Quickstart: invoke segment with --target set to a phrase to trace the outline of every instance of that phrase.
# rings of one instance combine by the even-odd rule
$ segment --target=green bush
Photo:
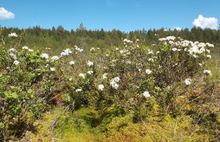
[[[219,132],[218,105],[214,100],[219,100],[218,95],[219,83],[211,79],[212,73],[206,64],[210,56],[210,49],[214,46],[209,43],[195,42],[184,40],[180,38],[171,36],[159,39],[158,44],[150,46],[143,46],[138,39],[131,41],[125,38],[123,42],[124,46],[114,47],[108,49],[102,50],[98,48],[84,49],[77,46],[65,49],[58,55],[52,56],[46,53],[31,49],[26,46],[19,48],[4,49],[0,51],[0,107],[0,127],[1,131],[0,140],[17,140],[22,137],[27,131],[34,130],[38,131],[34,122],[40,119],[43,114],[53,108],[60,106],[66,108],[65,112],[58,115],[51,128],[53,133],[63,139],[67,133],[71,136],[70,132],[77,133],[82,137],[84,132],[92,137],[96,134],[101,134],[101,137],[105,137],[107,141],[115,141],[119,140],[124,141],[178,141],[182,139],[186,141],[196,141],[217,140]],[[190,131],[194,131],[192,140],[190,137]],[[136,132],[138,129],[143,130],[144,133]],[[168,126],[177,124],[174,128]],[[173,132],[178,128],[180,132]],[[168,132],[163,132],[164,129],[168,129]],[[153,134],[158,130],[159,134]],[[211,132],[207,135],[205,131]]]

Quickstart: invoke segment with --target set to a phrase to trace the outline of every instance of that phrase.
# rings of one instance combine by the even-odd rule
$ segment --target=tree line
[[[152,44],[157,43],[158,39],[159,38],[171,35],[185,39],[195,41],[200,41],[209,42],[215,44],[220,44],[220,29],[216,30],[210,29],[203,29],[194,27],[191,29],[184,28],[186,29],[178,30],[174,29],[174,30],[169,29],[169,30],[163,28],[159,29],[153,29],[145,30],[145,29],[127,32],[119,31],[121,30],[114,29],[110,31],[107,31],[103,29],[93,30],[88,30],[81,23],[78,29],[74,30],[67,30],[62,27],[63,26],[53,27],[50,29],[45,29],[38,26],[24,29],[0,27],[1,29],[1,33],[0,37],[5,42],[10,43],[11,39],[7,37],[8,34],[14,32],[18,34],[20,38],[19,37],[19,42],[28,46],[35,48],[47,48],[60,49],[74,47],[72,46],[77,45],[83,48],[88,47],[93,47],[106,48],[114,46],[122,46],[122,41],[125,37],[131,40],[139,39],[144,44]],[[5,44],[5,46],[12,46],[11,44]]]

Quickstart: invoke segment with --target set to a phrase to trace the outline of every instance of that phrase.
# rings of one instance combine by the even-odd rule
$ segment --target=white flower
[[[107,77],[108,73],[104,73],[102,76],[102,79],[107,79]]]
[[[196,54],[192,55],[194,58],[198,58],[198,55],[194,55]]]
[[[188,51],[193,57],[198,57],[197,53],[198,54],[201,54],[206,52],[206,51],[205,47],[200,47],[195,43],[193,43],[192,46]],[[202,45],[202,44],[201,43],[201,45]]]
[[[120,78],[118,77],[116,77],[112,79],[111,78],[110,83],[111,87],[117,90],[119,87],[118,83],[120,80]]]
[[[206,47],[206,44],[202,42],[198,44],[198,47],[202,48]]]
[[[154,62],[154,59],[153,58],[149,58],[148,61],[150,62]]]
[[[29,49],[27,46],[23,46],[22,49],[25,50],[29,50]]]
[[[123,40],[124,44],[132,44],[133,42],[133,41],[126,39]]]
[[[53,62],[59,60],[59,57],[58,56],[54,56],[52,57],[51,58],[52,63]]]
[[[165,38],[159,38],[159,41],[172,41],[176,39],[176,37],[172,36],[168,36]]]
[[[172,52],[173,50],[174,52],[178,50],[177,48],[172,48]]]
[[[182,42],[181,40],[181,45],[182,47],[186,47],[190,45],[192,42],[187,40],[183,40]]]
[[[211,70],[204,70],[203,73],[207,75],[212,76],[212,74]]]
[[[48,68],[49,66],[49,64],[46,64],[45,67]]]
[[[213,48],[214,48],[214,45],[209,43],[206,43],[207,46]]]
[[[118,51],[122,54],[126,51],[124,50],[123,50]]]
[[[84,79],[86,78],[84,77],[86,77],[84,73],[80,73],[79,76],[80,77]]]
[[[55,72],[56,70],[56,68],[55,67],[51,67],[50,70],[50,71]]]
[[[90,52],[95,51],[95,48],[92,47],[90,50]]]
[[[208,53],[212,52],[208,49],[206,49],[206,52]]]
[[[12,63],[17,66],[20,62],[17,60],[16,60]]]
[[[104,85],[103,84],[99,84],[98,86],[98,90],[103,91],[104,89]]]
[[[161,51],[157,51],[156,54],[159,54],[160,52]]]
[[[188,78],[186,79],[185,79],[184,83],[186,84],[184,85],[188,85],[187,86],[191,84],[192,80],[193,79]]]
[[[30,52],[34,52],[32,51],[34,50],[29,48],[28,51]]]
[[[204,53],[206,51],[205,47],[201,47],[199,52],[202,53]]]
[[[207,58],[211,59],[211,55],[207,55]]]
[[[119,82],[120,80],[120,78],[118,77],[116,77],[112,79],[116,82]]]
[[[79,52],[83,52],[84,50],[75,45],[75,50]]]
[[[14,48],[10,48],[9,51],[10,52],[14,52],[14,53],[18,51]]]
[[[49,55],[47,53],[43,53],[39,56],[44,59],[48,59],[49,57]]]
[[[92,75],[94,72],[91,70],[87,72],[89,75]]]
[[[19,36],[15,33],[12,33],[8,34],[8,37],[17,37]]]
[[[90,67],[94,65],[94,63],[90,61],[87,61],[87,65]]]
[[[172,45],[173,43],[174,45],[174,41],[169,41],[168,43]]]
[[[147,75],[151,74],[153,72],[149,69],[146,69],[145,72]]]
[[[119,87],[119,86],[116,82],[112,81],[110,83],[111,87],[117,90]]]
[[[71,61],[70,60],[69,65],[74,65],[75,63],[75,61]]]
[[[166,41],[166,38],[159,38],[159,41]]]
[[[16,54],[15,54],[11,52],[10,54],[9,52],[9,56],[15,60],[17,59],[17,58]]]
[[[72,51],[68,48],[66,49],[62,51],[64,52],[61,52],[61,57],[70,55],[71,53],[72,55]]]
[[[151,96],[149,92],[147,91],[146,90],[143,94],[144,97],[147,98]]]
[[[80,88],[75,90],[77,92],[82,92],[82,89]]]
[[[170,40],[175,40],[177,38],[174,36],[168,36],[165,38],[169,41]]]
[[[151,50],[149,49],[147,54],[154,54],[153,50]]]

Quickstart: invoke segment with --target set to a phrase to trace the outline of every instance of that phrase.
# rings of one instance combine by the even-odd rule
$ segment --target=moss
[[[172,141],[177,141],[175,142],[183,141],[185,142],[190,141],[188,142],[195,141],[208,141],[209,136],[205,133],[201,133],[199,126],[195,125],[192,124],[190,118],[186,116],[183,116],[175,119],[170,117],[171,116],[167,116],[164,121],[160,122],[145,122],[141,124],[137,124],[131,123],[126,127],[123,128],[118,131],[112,131],[110,135],[107,137],[108,141],[122,141],[120,140],[129,141],[138,141],[136,142],[143,141],[155,141],[159,142]]]
[[[85,109],[81,109],[73,113],[65,113],[63,108],[58,108],[60,109],[55,109],[49,113],[46,113],[42,119],[35,123],[38,128],[38,133],[34,134],[29,132],[26,134],[26,138],[35,142],[42,140],[43,141],[47,142],[54,140],[62,142],[75,142],[73,141],[82,142],[97,142],[101,141],[108,142],[122,142],[120,141],[129,142],[155,142],[153,141],[162,142],[168,141],[173,142],[181,142],[204,141],[202,142],[210,141],[210,135],[203,129],[198,125],[191,123],[193,122],[191,118],[187,116],[182,116],[175,118],[168,115],[164,117],[163,121],[155,121],[151,119],[145,122],[139,123],[133,123],[132,120],[133,115],[115,116],[109,123],[101,122],[106,124],[101,126],[104,127],[108,130],[106,131],[100,131],[101,125],[95,128],[91,126],[91,122],[89,120],[96,115],[90,115],[95,113],[94,110]],[[57,123],[57,127],[51,128],[51,126],[57,118],[59,115],[60,117]]]

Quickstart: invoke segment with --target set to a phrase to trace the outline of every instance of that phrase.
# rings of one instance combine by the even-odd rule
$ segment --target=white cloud
[[[217,29],[218,27],[218,19],[214,17],[204,17],[203,15],[199,15],[198,18],[197,18],[193,21],[193,25],[197,27],[204,28],[202,29],[206,28]]]
[[[4,20],[13,19],[15,16],[15,14],[7,10],[3,7],[0,7],[0,20]]]

